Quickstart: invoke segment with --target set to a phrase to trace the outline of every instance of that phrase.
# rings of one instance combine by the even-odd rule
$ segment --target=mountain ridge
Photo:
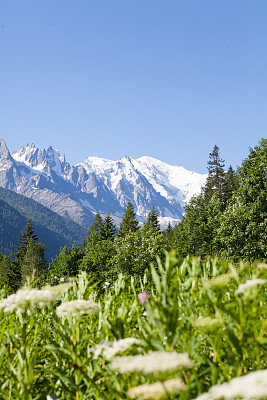
[[[114,222],[118,224],[124,214],[126,204],[129,200],[133,203],[137,217],[141,223],[145,220],[153,205],[158,212],[160,222],[163,228],[170,222],[174,224],[182,220],[185,204],[193,196],[198,194],[206,180],[207,174],[199,174],[178,166],[173,166],[149,156],[144,156],[137,159],[126,156],[116,161],[98,157],[87,157],[84,161],[72,166],[67,161],[65,156],[60,154],[58,150],[50,146],[45,150],[41,150],[33,144],[24,146],[10,154],[3,139],[0,139],[0,186],[13,190],[20,194],[32,198],[56,212],[73,220],[86,228],[92,223],[95,213],[99,212],[104,215],[108,212],[114,218]]]

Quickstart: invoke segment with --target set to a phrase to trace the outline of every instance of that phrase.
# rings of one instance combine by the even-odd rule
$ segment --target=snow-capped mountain
[[[33,144],[22,147],[11,155],[3,139],[0,139],[0,186],[13,190],[20,194],[30,197],[63,216],[67,216],[87,228],[91,224],[96,212],[103,214],[110,213],[115,222],[119,222],[124,214],[126,205],[129,199],[133,204],[140,222],[145,220],[153,205],[158,211],[162,227],[166,226],[169,222],[176,223],[182,219],[184,205],[193,196],[197,195],[205,182],[207,175],[193,172],[177,166],[172,166],[151,157],[143,157],[135,159],[126,156],[118,161],[114,161],[97,157],[89,157],[84,161],[72,167],[59,152],[51,146],[46,150],[41,151]]]

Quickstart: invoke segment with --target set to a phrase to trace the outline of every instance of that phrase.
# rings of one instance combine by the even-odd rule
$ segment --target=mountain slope
[[[34,145],[27,145],[10,155],[3,139],[0,139],[0,186],[10,189],[35,200],[61,215],[72,219],[87,229],[92,222],[96,212],[103,214],[110,213],[117,225],[124,214],[126,205],[129,200],[133,203],[138,219],[143,223],[153,205],[158,212],[163,228],[169,222],[176,223],[182,219],[185,203],[194,195],[198,194],[208,175],[185,170],[183,167],[172,166],[150,157],[142,157],[136,160],[127,156],[117,161],[114,161],[96,157],[89,157],[84,161],[72,167],[59,152],[51,146],[46,150],[41,151]]]
[[[27,218],[31,218],[35,231],[40,240],[45,246],[45,254],[47,259],[55,258],[59,252],[60,248],[66,245],[70,247],[74,244],[80,245],[86,232],[82,227],[69,219],[60,216],[33,200],[6,189],[0,188],[0,251],[8,255],[11,251],[15,251],[15,247],[18,245],[17,238],[26,225]]]

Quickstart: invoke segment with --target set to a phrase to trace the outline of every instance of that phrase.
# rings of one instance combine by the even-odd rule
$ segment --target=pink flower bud
[[[144,291],[138,294],[138,298],[141,304],[144,305],[146,302],[148,297],[148,293],[145,289]]]

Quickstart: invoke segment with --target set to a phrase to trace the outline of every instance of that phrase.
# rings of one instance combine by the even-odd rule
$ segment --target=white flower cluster
[[[207,393],[200,395],[196,400],[205,400],[228,399],[233,399],[240,398],[245,400],[256,399],[267,399],[267,369],[263,370],[259,370],[240,377],[233,378],[231,381],[218,385],[212,386]]]
[[[127,395],[131,398],[139,398],[144,400],[147,399],[151,399],[158,400],[167,395],[175,394],[180,391],[185,389],[185,384],[179,379],[172,379],[162,382],[156,382],[152,384],[144,384],[133,388],[127,391]]]
[[[255,279],[253,280],[249,280],[244,283],[239,285],[236,291],[236,294],[244,293],[247,289],[251,289],[250,288],[258,285],[262,285],[266,283],[267,281],[266,279]]]
[[[90,314],[99,311],[99,305],[96,303],[90,300],[84,300],[80,299],[78,300],[74,300],[63,303],[59,306],[57,307],[56,312],[59,317],[64,317],[68,315],[72,315],[79,316],[86,314]]]
[[[229,281],[233,278],[233,274],[232,272],[228,272],[230,273],[223,274],[210,279],[205,282],[204,285],[206,287],[215,287],[227,285]]]
[[[158,373],[164,371],[169,371],[174,370],[180,367],[190,368],[193,364],[189,358],[187,353],[165,352],[152,352],[146,355],[127,356],[117,357],[114,358],[111,364],[111,369],[117,369],[120,373],[133,372],[142,372],[146,374],[151,373]]]
[[[212,327],[220,324],[224,322],[221,319],[217,318],[204,317],[200,317],[196,319],[195,319],[192,324],[196,327]]]
[[[15,293],[4,299],[0,303],[0,309],[2,309],[6,312],[11,312],[16,311],[17,315],[26,311],[30,312],[37,304],[39,308],[49,307],[56,302],[56,293],[48,288],[43,290],[35,289],[20,289]]]
[[[101,354],[106,360],[111,360],[117,353],[122,352],[129,348],[133,345],[135,344],[139,344],[140,342],[138,339],[130,337],[130,338],[121,339],[116,341],[104,341],[96,345],[91,351],[94,352],[94,357],[92,358],[97,359]]]

